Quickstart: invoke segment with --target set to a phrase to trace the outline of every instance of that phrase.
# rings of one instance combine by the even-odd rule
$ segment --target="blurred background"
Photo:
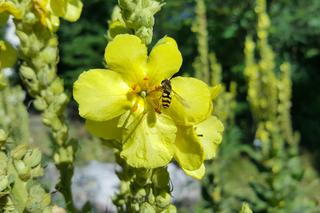
[[[270,21],[268,41],[273,53],[274,69],[269,71],[279,75],[282,62],[289,62],[291,69],[292,96],[290,112],[293,130],[298,141],[294,146],[294,152],[286,153],[293,148],[284,141],[280,157],[275,154],[270,157],[258,156],[261,151],[261,141],[257,140],[257,119],[253,114],[247,97],[248,81],[245,72],[247,65],[245,51],[246,37],[250,36],[255,41],[259,40],[257,33],[258,14],[256,10],[256,0],[205,0],[204,10],[206,14],[207,41],[212,77],[216,75],[215,81],[223,85],[223,91],[217,99],[219,107],[230,109],[218,115],[225,124],[225,134],[217,160],[208,163],[207,175],[201,183],[195,185],[191,180],[181,187],[191,187],[190,190],[199,190],[198,194],[190,199],[196,199],[191,206],[187,199],[177,201],[179,212],[238,212],[243,201],[249,202],[255,212],[320,212],[320,184],[318,175],[320,171],[320,19],[320,0],[268,0],[266,8]],[[84,7],[80,20],[74,23],[63,22],[58,32],[59,39],[60,59],[58,66],[59,74],[64,80],[66,90],[71,97],[73,82],[77,79],[80,73],[88,69],[104,67],[103,57],[107,39],[108,21],[117,2],[116,0],[84,0]],[[156,17],[152,47],[155,42],[166,35],[176,39],[184,60],[179,75],[197,75],[199,51],[199,14],[200,10],[195,0],[168,0]],[[93,160],[112,163],[112,151],[101,144],[99,140],[90,136],[83,127],[83,122],[78,115],[76,103],[71,100],[67,112],[72,137],[79,138],[79,149],[76,162],[82,166]],[[27,96],[25,102],[28,111],[32,111],[30,133],[36,146],[40,146],[42,150],[48,157],[51,153],[50,140],[38,114],[32,108]],[[282,165],[288,163],[292,164],[278,180],[278,173],[268,167],[268,159],[274,160]],[[259,51],[253,54],[256,60],[265,60]],[[12,76],[13,82],[20,84],[18,77]],[[95,161],[97,168],[104,167]]]

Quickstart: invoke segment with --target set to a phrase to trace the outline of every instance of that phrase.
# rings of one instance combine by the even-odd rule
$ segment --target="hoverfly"
[[[168,79],[164,79],[161,83],[161,85],[157,87],[154,91],[162,91],[162,93],[160,97],[159,103],[157,107],[155,109],[156,112],[161,113],[161,107],[163,107],[165,109],[169,108],[172,100],[172,94],[174,94],[174,97],[181,103],[186,107],[188,107],[188,104],[187,104],[185,99],[183,98],[176,92],[172,89],[171,81]]]

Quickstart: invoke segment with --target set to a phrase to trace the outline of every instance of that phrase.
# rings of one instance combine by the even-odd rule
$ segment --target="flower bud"
[[[171,202],[171,198],[170,194],[164,191],[160,193],[156,198],[156,205],[163,209],[167,207],[169,205],[170,205]]]
[[[36,98],[33,103],[34,107],[38,110],[42,111],[47,108],[47,104],[45,100],[41,97],[36,97]]]
[[[31,168],[35,167],[40,164],[42,155],[41,154],[40,150],[36,148],[29,152],[27,152],[24,158],[24,161],[27,166]]]
[[[149,203],[145,202],[141,205],[141,208],[140,212],[143,213],[156,213],[155,209],[149,204]]]
[[[18,145],[14,150],[12,150],[11,154],[14,160],[21,160],[28,151],[29,146],[26,144],[22,144]]]
[[[21,160],[16,160],[15,162],[14,160],[14,165],[17,172],[21,180],[26,181],[30,178],[31,174],[30,172],[30,168],[26,166],[26,164]]]

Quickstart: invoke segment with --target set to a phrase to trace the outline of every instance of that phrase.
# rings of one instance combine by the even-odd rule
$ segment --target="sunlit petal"
[[[121,136],[121,129],[117,127],[118,121],[119,121],[119,117],[116,117],[116,118],[106,121],[96,121],[86,120],[86,121],[85,125],[87,130],[92,134],[100,138],[102,138],[108,140],[120,140]]]
[[[197,125],[196,126],[196,132],[201,142],[204,149],[205,159],[211,159],[216,156],[217,150],[222,140],[222,135],[224,128],[223,124],[222,123],[218,118],[214,116],[210,116],[209,118],[202,122]]]
[[[164,110],[164,112],[171,116],[175,122],[179,125],[193,125],[198,123],[206,119],[210,115],[211,111],[211,97],[209,89],[207,85],[203,82],[197,79],[188,77],[176,77],[171,80],[173,91],[171,104],[169,108]]]
[[[144,71],[146,67],[147,55],[147,49],[144,43],[137,37],[133,35],[126,34],[122,34],[116,36],[107,46],[105,50],[105,58],[108,68],[122,75],[123,79],[130,84],[134,84],[139,82],[143,80],[144,76]]]
[[[199,169],[195,170],[187,170],[183,168],[183,171],[188,175],[194,178],[199,180],[202,179],[205,173],[205,168],[204,164],[202,164]]]
[[[105,121],[116,117],[120,115],[129,109],[131,105],[127,97],[129,89],[128,85],[126,84],[118,73],[109,70],[97,69],[93,69],[86,72],[84,72],[80,75],[78,80],[74,83],[74,87],[73,94],[75,99],[79,105],[79,112],[81,116],[87,119],[97,121]]]
[[[178,127],[178,130],[176,138],[175,147],[174,157],[175,159],[183,169],[191,170],[195,170],[199,168],[203,162],[204,158],[204,154],[203,149],[201,143],[195,133],[193,127]]]
[[[123,136],[124,138],[124,142],[123,149],[120,154],[126,161],[130,166],[138,168],[142,167],[147,168],[155,168],[164,166],[168,164],[171,160],[173,156],[173,148],[176,135],[176,127],[171,119],[163,115],[155,114],[147,114],[143,113],[143,114],[127,127],[127,130]],[[156,116],[156,122],[154,122],[154,116]]]
[[[182,62],[182,57],[175,40],[167,36],[158,41],[158,42],[153,48],[149,56],[148,61],[148,71],[147,75],[148,75],[152,84],[156,85],[160,84],[162,80],[171,78],[174,74],[178,72],[181,66]]]

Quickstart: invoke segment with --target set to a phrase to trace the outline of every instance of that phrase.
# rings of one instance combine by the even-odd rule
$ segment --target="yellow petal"
[[[164,115],[154,114],[156,117],[156,122],[150,122],[149,114],[144,113],[131,124],[128,127],[128,129],[123,136],[124,138],[124,142],[123,149],[120,155],[130,166],[138,168],[142,167],[147,168],[155,168],[164,166],[168,164],[171,160],[173,156],[174,144],[176,133],[176,127],[171,119]]]
[[[77,21],[80,17],[82,10],[83,6],[83,2],[82,4],[81,0],[69,0],[67,3],[66,11],[64,15],[62,17],[66,20],[73,22]]]
[[[17,53],[15,49],[9,43],[5,41],[0,41],[0,68],[12,67],[16,62],[17,58]]]
[[[196,126],[196,132],[201,142],[204,149],[205,159],[211,159],[216,156],[217,151],[218,147],[222,140],[222,134],[224,130],[224,127],[222,123],[218,118],[214,116],[210,116],[209,118],[197,125]]]
[[[205,167],[203,163],[200,168],[196,170],[189,170],[183,169],[184,172],[188,175],[194,178],[199,180],[202,179],[205,173]]]
[[[195,133],[193,127],[185,127],[179,126],[178,129],[175,143],[174,156],[175,159],[183,169],[191,170],[195,170],[199,168],[203,162],[204,160],[204,154],[202,146]]]
[[[181,66],[182,62],[182,57],[177,45],[174,39],[169,37],[165,37],[160,40],[157,43],[153,48],[148,59],[148,72],[147,74],[149,77],[152,85],[156,85],[160,84],[162,80],[171,78],[174,74],[178,72]]]
[[[188,77],[176,77],[171,80],[173,92],[172,96],[172,100],[171,104],[168,109],[164,109],[163,111],[172,117],[176,124],[181,125],[193,125],[198,123],[206,119],[210,115],[211,111],[211,97],[210,93],[209,88],[205,83],[197,79]]]
[[[23,13],[22,15],[22,11],[17,8],[13,3],[9,2],[2,2],[4,3],[0,3],[0,13],[7,12],[12,15],[17,19],[22,19]]]
[[[61,17],[65,14],[66,10],[66,6],[67,0],[50,0],[50,7],[53,13],[57,16]]]
[[[144,70],[146,66],[147,54],[147,49],[144,43],[137,36],[126,34],[120,34],[115,37],[111,42],[109,42],[105,50],[105,58],[108,68],[122,75],[126,82],[131,83],[137,83],[143,80],[144,74],[145,76]]]
[[[105,121],[116,117],[120,115],[130,108],[130,103],[127,98],[127,94],[129,90],[128,85],[124,82],[119,74],[115,72],[109,70],[97,69],[93,69],[82,73],[79,78],[74,84],[73,92],[74,98],[79,104],[79,114],[83,117],[90,120],[99,121]]]
[[[102,138],[108,140],[120,140],[121,136],[121,129],[117,127],[118,121],[119,121],[119,117],[118,117],[111,119],[111,120],[99,122],[97,121],[86,120],[85,126],[88,131],[92,134],[100,138]]]

